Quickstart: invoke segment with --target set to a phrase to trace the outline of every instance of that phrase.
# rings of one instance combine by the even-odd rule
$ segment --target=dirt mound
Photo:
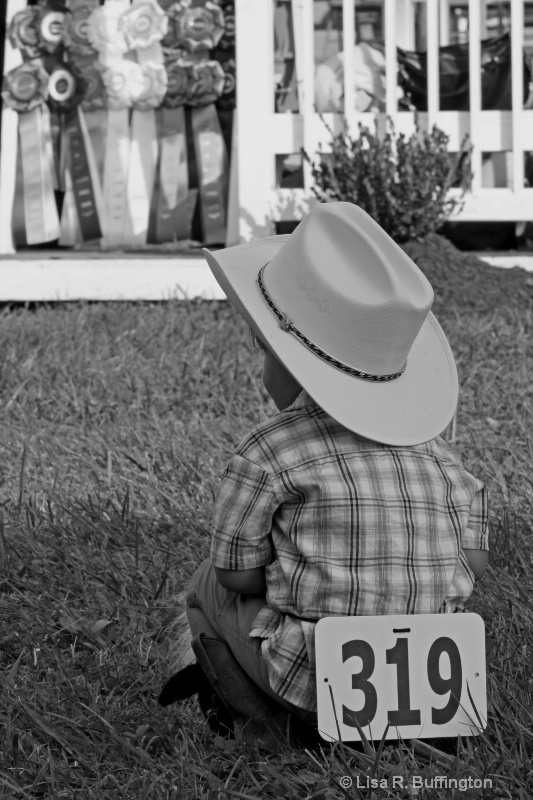
[[[409,242],[401,246],[424,273],[432,284],[435,294],[434,311],[449,303],[479,311],[489,311],[503,306],[512,307],[533,307],[533,275],[520,268],[503,269],[491,266],[481,260],[475,254],[459,251],[448,239],[433,233],[420,242]]]

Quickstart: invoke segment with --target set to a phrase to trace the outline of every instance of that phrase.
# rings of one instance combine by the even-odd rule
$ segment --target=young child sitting
[[[311,723],[316,720],[316,689],[314,667],[314,632],[317,621],[326,616],[447,613],[461,610],[488,563],[487,496],[483,483],[468,473],[441,434],[455,414],[458,390],[455,363],[446,337],[430,310],[433,300],[431,285],[413,262],[367,214],[351,203],[317,204],[290,236],[276,236],[205,255],[218,283],[253,331],[264,354],[263,383],[280,412],[256,427],[240,444],[224,472],[215,502],[211,557],[194,574],[187,596],[187,614],[202,671],[179,672],[161,694],[164,705],[199,690],[204,673],[229,706],[260,717],[254,692]],[[223,674],[241,667],[247,677],[247,687]],[[201,645],[220,642],[230,660],[216,662],[223,650]]]

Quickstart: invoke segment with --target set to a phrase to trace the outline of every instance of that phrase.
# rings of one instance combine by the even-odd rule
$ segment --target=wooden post
[[[481,38],[481,15],[480,0],[469,0],[469,73],[470,79],[469,83],[470,105],[470,142],[473,146],[472,153],[472,194],[477,195],[481,187],[482,155],[480,146],[481,136]]]
[[[18,125],[18,117],[17,112],[10,108],[4,107],[1,114],[0,183],[0,254],[13,254],[15,250],[12,232],[12,211],[15,193],[16,170],[18,143],[17,139]],[[26,0],[8,0],[6,14],[6,34],[4,56],[3,75],[23,62],[19,51],[12,47],[7,36],[10,21],[16,13],[26,7]]]
[[[274,79],[273,0],[235,0],[236,20],[237,114],[238,126],[239,156],[238,171],[239,241],[247,241],[253,238],[271,235],[274,231],[274,225],[268,214],[268,202],[275,184],[275,159],[270,141],[271,119],[274,113]]]
[[[427,2],[427,59],[428,73],[427,77],[428,83],[428,130],[430,130],[437,121],[437,117],[439,109],[439,27],[438,8],[436,2]]]

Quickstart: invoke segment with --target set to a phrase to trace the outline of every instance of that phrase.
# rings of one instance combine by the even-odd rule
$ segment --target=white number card
[[[327,617],[317,623],[315,638],[318,715],[318,728],[324,739],[351,741],[360,739],[359,725],[368,739],[381,740],[388,724],[387,739],[479,735],[486,725],[487,714],[484,622],[479,615],[470,613],[361,617]]]

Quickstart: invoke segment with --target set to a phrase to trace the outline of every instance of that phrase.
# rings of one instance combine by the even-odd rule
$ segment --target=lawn
[[[193,701],[161,710],[155,700],[169,669],[166,629],[174,618],[176,594],[208,550],[213,496],[222,467],[242,435],[273,408],[260,383],[260,357],[248,349],[244,326],[225,302],[173,302],[162,304],[69,304],[31,308],[7,307],[0,312],[1,358],[0,503],[0,798],[71,798],[79,800],[281,798],[370,798],[370,790],[355,787],[374,765],[379,776],[390,774],[491,778],[492,790],[432,788],[416,793],[381,790],[380,797],[458,798],[491,797],[527,800],[533,795],[533,614],[530,598],[533,591],[532,470],[533,278],[519,270],[494,270],[435,237],[406,247],[435,286],[435,310],[456,355],[462,387],[454,442],[468,469],[489,484],[493,557],[487,575],[476,588],[469,608],[482,614],[488,627],[489,725],[482,739],[461,741],[454,756],[416,754],[407,744],[370,755],[325,745],[322,753],[288,749],[271,756],[238,742],[212,736]],[[338,783],[341,775],[351,775],[355,784],[345,792]]]

